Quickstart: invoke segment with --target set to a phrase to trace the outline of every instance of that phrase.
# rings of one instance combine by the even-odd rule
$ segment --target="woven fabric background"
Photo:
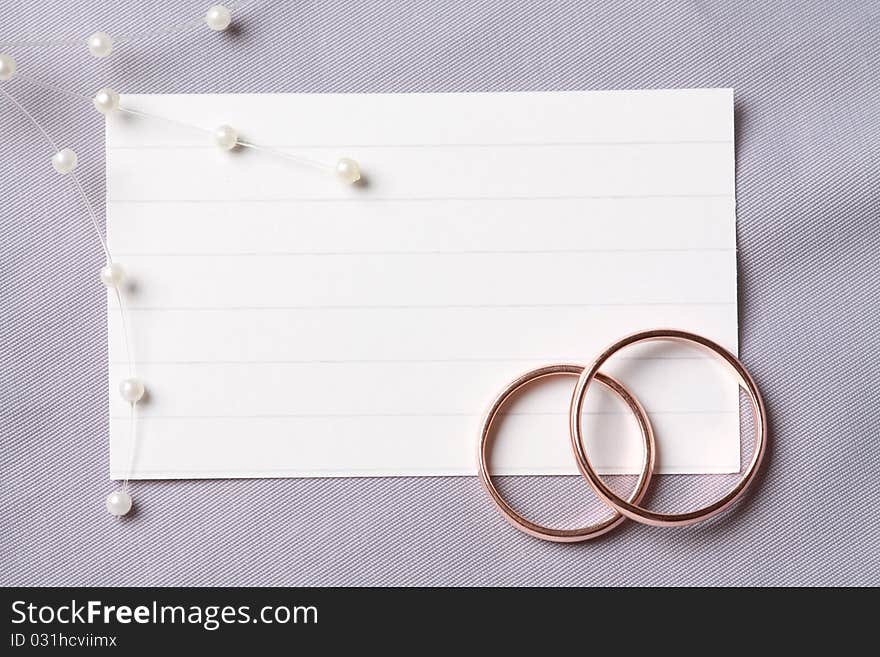
[[[443,91],[729,86],[736,90],[741,355],[766,394],[773,433],[768,463],[752,495],[732,513],[708,524],[677,531],[629,525],[593,543],[571,546],[542,543],[515,532],[498,516],[473,478],[134,482],[137,513],[117,522],[102,510],[108,482],[105,295],[96,275],[103,257],[75,188],[49,167],[50,149],[26,119],[0,97],[0,449],[0,583],[32,585],[394,585],[511,585],[880,584],[880,138],[880,2],[868,0],[685,1],[486,0],[264,0],[237,10],[234,29],[218,35],[203,26],[124,44],[107,60],[93,60],[82,46],[0,47],[15,56],[23,73],[85,94],[108,84],[124,92]],[[83,38],[96,29],[129,36],[201,17],[208,1],[58,0],[44,4],[0,0],[0,43],[27,38]],[[104,170],[101,119],[86,102],[14,82],[0,83],[35,114],[57,141],[78,151],[83,185],[103,212]],[[569,520],[589,494],[580,480],[531,478],[505,483],[519,499],[538,500],[545,516]],[[658,503],[675,505],[703,487],[696,478],[661,483]]]

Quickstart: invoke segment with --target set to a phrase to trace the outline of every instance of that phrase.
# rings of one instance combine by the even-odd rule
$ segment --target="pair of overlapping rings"
[[[505,518],[521,531],[541,539],[557,542],[580,542],[607,533],[628,518],[640,523],[657,526],[685,526],[705,520],[722,512],[739,499],[753,482],[765,455],[767,442],[767,423],[764,403],[754,380],[736,357],[716,343],[704,337],[684,331],[669,329],[659,329],[641,332],[624,338],[609,347],[588,367],[571,364],[552,364],[529,371],[510,383],[494,401],[483,420],[478,447],[479,475],[482,483]],[[669,340],[690,343],[707,351],[724,363],[748,395],[754,418],[755,442],[752,457],[737,484],[722,498],[701,508],[684,513],[659,513],[640,506],[649,486],[655,463],[656,449],[652,426],[642,405],[620,382],[598,371],[617,352],[631,345],[658,340]],[[608,519],[581,528],[559,529],[539,525],[527,519],[514,510],[500,494],[489,473],[488,465],[493,425],[500,411],[514,393],[535,380],[558,375],[578,376],[570,407],[570,442],[578,468],[599,498],[614,511]],[[637,420],[643,443],[642,469],[632,493],[626,500],[609,488],[596,471],[585,448],[582,412],[588,388],[595,379],[621,398]]]

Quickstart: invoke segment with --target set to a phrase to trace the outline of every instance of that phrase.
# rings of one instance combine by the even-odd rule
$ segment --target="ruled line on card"
[[[283,144],[271,143],[262,145],[267,148],[292,150],[301,149],[325,150],[330,149],[379,149],[412,148],[420,149],[441,148],[494,148],[517,147],[606,147],[681,146],[704,145],[730,145],[734,141],[727,139],[718,139],[714,140],[653,140],[631,141],[612,141],[594,140],[588,141],[482,142],[467,142],[399,143],[382,144],[378,143],[315,143]],[[216,146],[209,144],[145,144],[110,145],[109,150],[162,150],[191,149],[216,150]]]
[[[300,310],[312,311],[335,310],[415,310],[438,309],[475,309],[556,308],[625,307],[679,306],[728,306],[737,305],[735,301],[664,302],[622,302],[555,304],[448,304],[426,305],[411,304],[401,305],[311,305],[289,306],[164,306],[129,306],[128,311],[147,312],[184,311],[199,312],[230,311],[242,312],[255,311],[277,311]]]
[[[709,252],[728,253],[736,250],[732,247],[691,247],[689,248],[600,248],[578,249],[542,249],[530,250],[522,249],[466,250],[457,249],[445,250],[359,251],[355,250],[345,251],[260,251],[238,252],[134,252],[115,251],[117,256],[134,257],[285,257],[329,257],[362,256],[370,257],[415,256],[493,255],[559,255],[601,253],[678,253]]]
[[[154,360],[138,359],[140,365],[184,365],[188,366],[215,365],[228,365],[232,366],[247,365],[285,365],[322,364],[337,365],[360,364],[404,364],[507,363],[565,363],[578,360],[570,357],[543,356],[530,358],[448,358],[422,359],[363,359],[359,358],[337,359],[284,359],[262,360]],[[666,356],[629,356],[621,353],[616,359],[635,361],[703,361],[703,356],[670,355]],[[126,365],[127,361],[111,360],[109,365]]]
[[[140,420],[242,420],[265,419],[299,419],[322,418],[469,418],[479,419],[481,415],[472,413],[442,412],[418,413],[363,413],[359,412],[339,413],[300,413],[278,414],[217,415],[152,415],[143,411],[139,417]],[[684,416],[739,415],[738,411],[722,410],[695,410],[679,411],[646,409],[652,415],[665,415]],[[568,417],[568,413],[528,411],[499,412],[499,416],[564,417]],[[632,414],[629,410],[612,411],[584,411],[583,415],[596,416],[628,416]],[[119,415],[110,415],[114,419],[125,419],[129,416]]]
[[[393,197],[360,196],[344,197],[325,196],[319,197],[261,198],[257,197],[251,198],[129,198],[107,197],[107,203],[169,204],[178,203],[209,204],[240,203],[339,203],[343,204],[356,203],[419,203],[442,202],[542,201],[563,200],[610,200],[685,199],[734,198],[732,193],[707,193],[705,194],[635,194],[540,196],[457,196]]]

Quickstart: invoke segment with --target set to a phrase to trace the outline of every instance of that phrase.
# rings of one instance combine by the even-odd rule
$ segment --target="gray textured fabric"
[[[117,523],[102,509],[108,483],[104,293],[95,275],[103,258],[74,188],[49,168],[50,151],[30,124],[0,99],[0,301],[2,496],[0,500],[0,582],[6,584],[94,585],[471,584],[880,584],[880,365],[880,3],[873,1],[694,2],[485,0],[290,1],[253,3],[236,14],[236,29],[220,35],[201,28],[123,45],[108,60],[94,60],[81,48],[7,48],[31,76],[88,94],[107,84],[127,92],[428,91],[730,86],[736,88],[741,354],[765,393],[774,432],[767,466],[752,495],[733,514],[684,531],[652,529],[631,524],[591,544],[560,546],[534,540],[509,529],[471,478],[135,482],[136,515]],[[60,0],[45,4],[0,0],[0,42],[29,37],[81,37],[98,28],[120,35],[147,31],[200,16],[208,2]],[[12,82],[5,86],[39,117],[52,135],[80,153],[82,181],[97,207],[103,208],[102,122],[87,103]],[[540,500],[544,516],[571,522],[588,494],[579,480],[531,478],[504,483],[520,499]],[[677,504],[707,483],[693,478],[673,478],[660,484],[660,503]]]

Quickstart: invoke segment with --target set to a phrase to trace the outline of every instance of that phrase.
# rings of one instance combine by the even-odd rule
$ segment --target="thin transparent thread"
[[[124,478],[122,484],[122,488],[127,491],[129,488],[129,481],[130,477],[133,472],[136,453],[135,445],[136,441],[136,402],[130,402],[129,421],[130,448],[129,450],[127,468],[124,472]]]
[[[81,100],[88,100],[88,97],[78,93],[53,85],[32,78],[17,71],[13,79],[25,81],[34,86],[40,87],[47,90],[57,92]]]
[[[325,171],[329,172],[333,171],[333,166],[323,162],[289,153],[273,148],[263,146],[250,142],[238,140],[237,144],[242,147],[251,149],[269,154],[279,158],[294,162],[298,164],[309,166]]]
[[[124,311],[124,305],[121,293],[118,288],[114,288],[119,308],[123,335],[123,339],[127,360],[129,377],[134,377],[134,360],[132,356],[132,350],[130,347],[130,343],[128,333],[128,323],[126,314]]]
[[[206,128],[192,124],[189,124],[178,120],[149,113],[139,110],[120,106],[118,110],[129,114],[145,118],[157,120],[172,124],[189,129],[196,130],[209,135],[212,131]]]
[[[190,18],[184,22],[148,31],[126,35],[112,36],[115,44],[130,43],[154,38],[167,36],[191,30],[203,24],[204,17]],[[85,46],[88,37],[59,37],[37,39],[23,38],[0,42],[0,47],[7,48],[40,47]],[[239,10],[253,4],[255,0],[233,0],[224,4],[230,11]]]
[[[112,263],[111,255],[104,237],[101,233],[94,211],[75,172],[71,171],[68,175],[72,178],[79,193],[88,211],[96,235],[105,253],[108,263]],[[116,287],[115,292],[123,330],[123,342],[127,360],[129,376],[134,376],[134,363],[128,333],[128,324],[124,305],[121,293]],[[24,114],[42,135],[56,153],[59,149],[55,142],[39,122],[26,108],[4,89],[0,86],[0,93]],[[134,403],[131,403],[131,416],[129,436],[129,445],[128,468],[125,472],[123,488],[127,489],[130,476],[132,471],[135,451],[136,433]]]

